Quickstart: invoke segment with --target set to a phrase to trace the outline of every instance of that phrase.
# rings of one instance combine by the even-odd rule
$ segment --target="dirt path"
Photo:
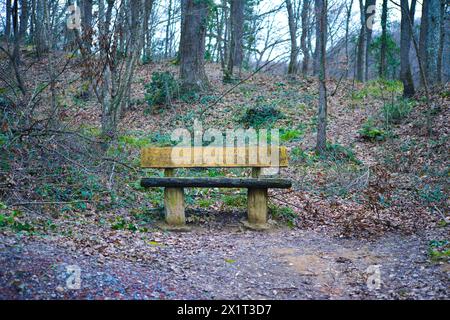
[[[124,250],[132,251],[134,257],[151,257],[138,259],[115,258],[93,253],[85,254],[79,248],[63,245],[59,237],[39,238],[0,235],[0,299],[67,299],[71,298],[88,299],[323,299],[376,299],[383,298],[406,299],[424,299],[449,298],[448,281],[449,274],[448,263],[434,263],[428,260],[427,252],[429,236],[407,236],[391,235],[375,241],[366,241],[334,238],[312,231],[277,229],[265,233],[249,232],[233,226],[222,229],[199,227],[188,233],[154,233],[145,246],[135,245]],[[81,289],[67,289],[67,268],[71,264],[80,268]],[[369,290],[367,283],[368,276],[377,276],[375,265],[379,265],[381,284],[379,289]]]

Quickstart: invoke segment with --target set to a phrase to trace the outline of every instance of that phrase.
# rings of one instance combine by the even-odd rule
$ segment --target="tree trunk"
[[[168,7],[168,16],[167,23],[166,27],[165,34],[164,58],[166,59],[168,58],[169,48],[170,29],[170,28],[172,21],[172,0],[169,0]]]
[[[13,34],[14,40],[13,59],[12,63],[14,64],[14,68],[15,70],[19,70],[20,60],[20,44],[19,21],[19,15],[18,4],[19,6],[18,0],[14,0],[13,6],[12,9],[12,18]],[[20,76],[17,77],[18,85],[19,87],[22,92],[25,92],[22,81]]]
[[[365,12],[365,16],[366,38],[365,50],[364,54],[365,56],[364,60],[365,64],[364,76],[364,80],[367,81],[369,80],[369,66],[370,62],[369,59],[370,51],[370,47],[372,40],[372,33],[373,28],[371,18],[375,13],[375,10],[376,0],[366,0]]]
[[[445,63],[443,60],[443,79],[442,79],[444,83],[449,81],[450,79],[450,64],[448,60],[450,56],[450,14],[449,9],[450,7],[448,3],[447,3],[444,10],[444,19],[442,22],[444,26],[444,38],[443,51],[442,58],[445,59]]]
[[[205,71],[204,64],[206,26],[208,11],[208,4],[206,1],[190,0],[182,0],[182,19],[181,28],[180,51],[180,76],[182,83],[182,90],[187,91],[192,90],[196,91],[200,90],[204,90],[209,86]]]
[[[46,37],[45,23],[48,18],[47,16],[47,12],[48,0],[41,0],[36,2],[35,26],[35,36],[34,40],[35,40],[37,54],[39,55],[48,51],[48,45]]]
[[[29,19],[28,10],[28,0],[22,0],[20,1],[21,5],[20,24],[19,32],[20,34],[21,39],[23,39],[23,37],[25,37],[28,25],[28,17]]]
[[[317,6],[320,5],[321,1],[315,1],[315,17],[316,21],[315,26],[316,35],[315,40],[315,47],[313,65],[313,75],[315,76],[319,75],[320,69],[320,24],[318,20],[320,18],[317,12],[321,12],[319,7],[318,9]]]
[[[121,88],[119,88],[119,93],[121,102],[121,106],[124,110],[128,109],[130,100],[131,86],[132,78],[136,65],[139,60],[143,44],[142,43],[143,24],[141,18],[144,12],[145,0],[130,0],[129,4],[130,6],[130,17],[131,25],[129,31],[127,59],[126,60],[124,80],[124,91],[120,92]],[[121,112],[119,109],[119,116]]]
[[[141,39],[143,50],[143,57],[142,59],[144,63],[148,62],[151,56],[151,35],[149,31],[149,23],[150,17],[152,10],[153,4],[153,0],[145,0],[143,18],[143,26],[142,41]]]
[[[382,30],[381,39],[380,58],[379,73],[379,77],[382,78],[386,78],[387,62],[386,56],[387,46],[387,13],[388,7],[387,9],[388,0],[383,0],[382,8],[381,23]]]
[[[414,21],[415,7],[416,0],[412,0],[411,9],[409,7],[409,0],[401,0],[401,32],[400,55],[400,78],[404,86],[403,97],[411,97],[415,94],[414,84],[411,71],[410,60],[410,48],[412,35],[411,24]]]
[[[285,0],[288,15],[288,19],[290,38],[291,45],[290,60],[288,67],[288,74],[293,75],[297,74],[298,67],[297,59],[298,55],[297,38],[297,18],[295,15],[291,0]]]
[[[363,0],[359,0],[360,12],[360,21],[361,25],[360,32],[358,40],[357,48],[356,67],[356,80],[363,82],[365,78],[364,74],[365,66],[365,56],[366,48],[365,50],[366,40],[366,23],[365,6]]]
[[[217,25],[217,34],[218,32],[217,39],[218,60],[219,63],[220,61],[222,71],[226,70],[225,69],[224,50],[225,43],[224,45],[224,37],[223,33],[224,27],[225,17],[225,8],[222,8],[221,12],[217,11],[216,21]]]
[[[307,45],[307,41],[309,32],[310,25],[309,17],[310,17],[309,13],[310,7],[310,0],[303,0],[302,11],[301,10],[302,32],[300,41],[301,43],[301,48],[303,56],[302,65],[302,72],[303,76],[306,76],[308,72],[309,58],[310,60],[309,50]]]
[[[233,78],[233,68],[236,67],[239,69],[239,78],[242,65],[243,57],[243,45],[244,11],[245,0],[230,0],[230,47],[228,65],[227,72],[227,76]]]
[[[36,12],[36,0],[31,0],[30,23],[30,38],[34,40],[35,38],[35,30]]]
[[[424,64],[425,73],[428,85],[436,84],[438,77],[438,56],[440,32],[440,0],[429,0],[423,2],[421,24],[420,30],[419,51],[420,56]]]
[[[443,79],[443,55],[445,40],[445,35],[446,31],[445,29],[446,23],[445,24],[446,17],[446,2],[445,0],[441,0],[440,15],[440,31],[439,46],[438,51],[437,72],[437,81],[440,85],[441,84]]]
[[[93,35],[92,22],[92,16],[93,0],[83,0],[81,4],[81,17],[82,37],[84,49],[86,52],[90,53],[91,51]]]
[[[346,3],[346,16],[345,35],[345,42],[346,70],[345,76],[347,77],[348,75],[349,67],[350,63],[349,58],[350,60],[349,53],[349,29],[351,17],[353,2],[353,0],[350,0],[350,4],[348,6]]]
[[[317,34],[319,41],[318,51],[319,67],[319,98],[318,113],[317,136],[316,152],[320,154],[326,151],[326,136],[327,114],[327,100],[326,77],[326,52],[327,30],[327,0],[315,0],[316,20],[318,34]]]
[[[12,11],[12,5],[11,0],[6,0],[6,20],[5,31],[5,35],[8,39],[11,35],[11,29]]]

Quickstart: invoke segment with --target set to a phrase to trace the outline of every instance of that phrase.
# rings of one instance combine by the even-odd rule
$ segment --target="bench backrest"
[[[225,168],[252,167],[288,167],[288,157],[286,147],[274,147],[268,146],[267,148],[257,147],[155,147],[143,148],[141,151],[141,167],[146,168],[198,168],[221,167]]]

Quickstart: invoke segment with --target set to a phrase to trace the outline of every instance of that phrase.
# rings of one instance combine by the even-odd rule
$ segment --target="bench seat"
[[[145,178],[141,179],[141,186],[146,188],[155,187],[181,188],[194,187],[211,188],[215,187],[222,188],[279,188],[286,189],[291,188],[292,182],[286,179],[272,178],[233,178],[219,177],[215,178],[207,177],[153,177],[151,178]]]

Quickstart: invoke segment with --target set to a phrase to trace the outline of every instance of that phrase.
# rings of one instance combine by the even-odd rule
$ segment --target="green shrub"
[[[169,72],[156,72],[152,74],[152,79],[150,83],[145,85],[146,90],[145,99],[149,106],[162,105],[170,105],[172,100],[177,98],[179,95],[179,86],[173,75]]]
[[[397,96],[401,94],[403,90],[403,86],[402,82],[395,80],[378,79],[367,82],[361,90],[353,91],[351,96],[352,100],[359,101],[363,100],[367,97],[380,98],[389,98],[393,96]]]
[[[246,206],[247,205],[247,201],[246,196],[242,195],[224,195],[222,199],[223,199],[224,204],[229,207],[241,208]]]
[[[290,129],[282,129],[280,135],[280,140],[283,142],[293,141],[298,140],[302,135],[303,137],[304,133],[302,130]]]
[[[1,134],[0,132],[0,147],[7,143],[8,139],[8,136],[4,134]]]
[[[339,144],[335,143],[337,144],[327,144],[326,148],[327,152],[327,158],[331,158],[334,161],[345,161],[352,162],[356,164],[361,164],[361,162],[356,156],[353,150],[349,147],[343,146]]]
[[[381,141],[385,140],[386,136],[384,130],[377,128],[373,120],[369,118],[362,126],[362,127],[359,131],[361,138],[371,141]]]
[[[392,103],[384,105],[383,110],[383,115],[385,123],[386,127],[387,126],[391,123],[398,123],[409,114],[413,106],[413,102],[410,101],[405,99],[398,99],[398,100]]]
[[[257,103],[257,105],[246,109],[244,114],[239,121],[243,124],[248,127],[252,127],[257,129],[263,126],[271,126],[278,120],[284,118],[284,116],[281,111],[278,110],[275,106]]]
[[[385,39],[386,46],[385,50],[386,56],[386,76],[390,76],[395,77],[400,65],[400,49],[395,40],[393,36],[388,32]],[[375,37],[372,42],[369,49],[373,57],[376,57],[375,61],[377,70],[380,68],[379,64],[383,39],[381,34]],[[378,80],[381,81],[393,81],[391,80]]]
[[[115,221],[112,225],[111,228],[114,230],[122,230],[137,231],[138,229],[133,223],[129,222],[127,222],[124,218],[120,217],[117,217]]]
[[[198,205],[202,208],[207,208],[214,204],[214,200],[207,198],[203,198],[205,199],[201,199],[198,201]]]
[[[435,204],[440,202],[446,200],[446,196],[441,187],[437,186],[433,187],[427,184],[423,187],[423,188],[418,190],[418,193],[420,197],[425,204]]]
[[[278,206],[270,203],[269,207],[270,213],[274,219],[279,220],[280,220],[287,223],[289,227],[294,227],[295,225],[296,220],[298,216],[291,208],[283,206]]]
[[[34,231],[34,227],[27,221],[23,222],[21,220],[22,213],[18,210],[7,210],[7,207],[1,203],[0,216],[0,228],[9,228],[15,232],[19,232],[23,231],[30,232]]]
[[[428,252],[431,259],[432,260],[436,262],[442,260],[446,260],[450,258],[450,242],[447,240],[437,241],[439,240],[431,240],[429,244],[429,248]]]
[[[309,165],[311,165],[318,160],[319,157],[317,155],[315,151],[311,151],[307,152],[307,151],[299,147],[295,147],[291,150],[290,155],[293,161],[303,161],[307,163]]]

